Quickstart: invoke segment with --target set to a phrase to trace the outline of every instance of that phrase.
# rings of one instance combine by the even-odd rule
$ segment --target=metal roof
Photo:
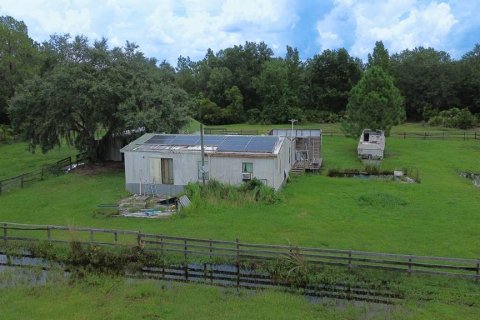
[[[206,151],[226,152],[230,153],[234,152],[249,153],[275,153],[277,145],[281,144],[282,138],[278,136],[257,136],[223,135],[204,135],[204,145]],[[200,135],[162,134],[147,134],[134,141],[122,149],[121,152],[130,151],[156,151],[168,149],[173,149],[200,150]]]

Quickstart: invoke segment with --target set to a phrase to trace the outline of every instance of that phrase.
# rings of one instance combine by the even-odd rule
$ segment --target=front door
[[[174,184],[173,165],[173,159],[171,158],[162,158],[161,161],[161,172],[162,184]]]

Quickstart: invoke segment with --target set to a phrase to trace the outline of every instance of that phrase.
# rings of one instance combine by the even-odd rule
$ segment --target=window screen
[[[253,163],[245,162],[243,163],[242,164],[242,172],[245,173],[253,173]]]

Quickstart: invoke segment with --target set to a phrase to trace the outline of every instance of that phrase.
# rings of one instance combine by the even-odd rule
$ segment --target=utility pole
[[[294,124],[295,122],[299,122],[298,121],[297,119],[291,119],[287,121],[291,122],[291,127],[292,133],[293,135]]]
[[[205,169],[204,148],[204,129],[203,124],[200,124],[200,128],[201,146],[201,170],[200,168],[202,175],[202,185],[205,186]]]

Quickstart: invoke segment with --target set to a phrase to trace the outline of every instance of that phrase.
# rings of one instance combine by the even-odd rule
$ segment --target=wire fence
[[[480,140],[480,131],[408,131],[403,132],[394,132],[390,133],[390,137],[405,139],[441,140]],[[233,135],[251,135],[268,134],[269,130],[251,130],[220,128],[208,127],[204,129],[204,134]],[[322,130],[322,136],[346,136],[343,132],[335,130]]]

